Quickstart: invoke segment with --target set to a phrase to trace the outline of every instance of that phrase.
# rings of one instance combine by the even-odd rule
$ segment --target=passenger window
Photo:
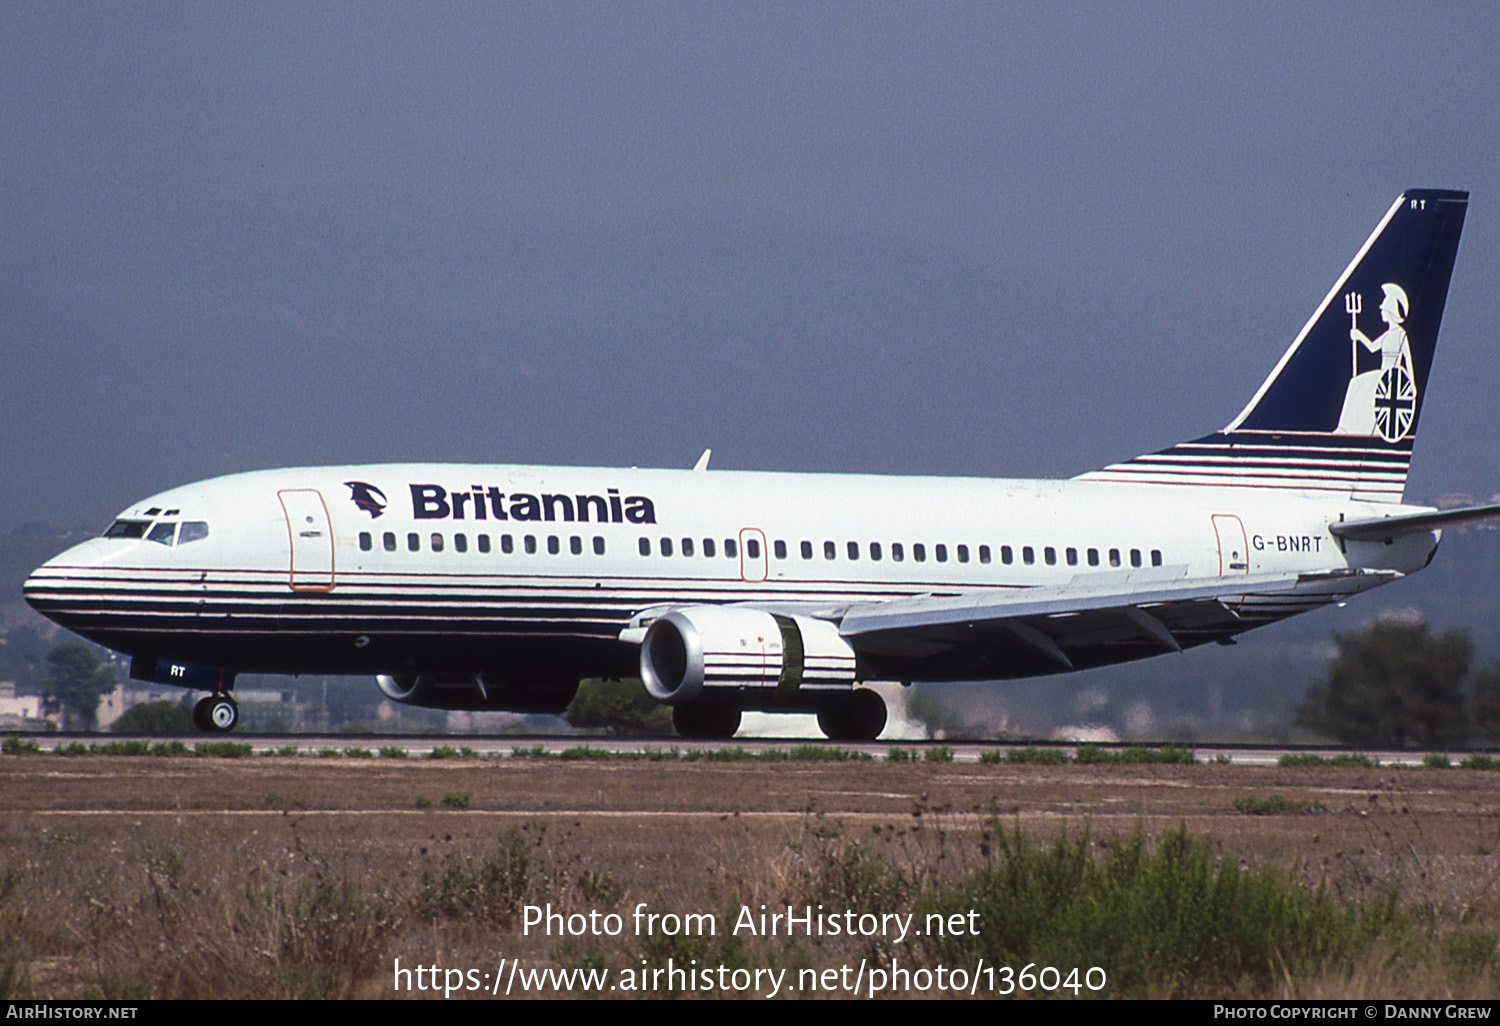
[[[1022,549],[1022,555],[1023,563],[1027,565],[1032,565],[1035,561],[1034,549],[1030,546],[1024,546]]]
[[[641,556],[647,556],[651,555],[651,548],[649,539],[645,537],[640,537],[638,544],[639,552]]]
[[[501,549],[504,554],[512,554],[514,551],[514,544],[513,537],[508,534],[501,535]]]
[[[1162,562],[1162,554],[1160,550],[1151,550],[1151,565],[1154,567],[1163,565]]]
[[[435,552],[441,552],[444,548],[444,538],[442,534],[434,532],[431,536],[431,549]]]
[[[416,552],[420,551],[420,538],[419,534],[413,532],[408,534],[407,541],[407,547],[409,552]]]
[[[570,552],[574,555],[581,555],[583,551],[583,545],[581,536],[570,536]]]
[[[601,536],[595,536],[593,539],[593,550],[596,555],[605,555],[605,539]]]
[[[1087,557],[1088,565],[1093,566],[1098,566],[1100,561],[1098,550],[1095,548],[1089,548],[1087,551]]]
[[[1078,562],[1078,554],[1076,548],[1072,547],[1068,547],[1065,551],[1065,557],[1068,566],[1076,566]]]
[[[694,541],[690,538],[683,538],[681,541],[681,554],[686,557],[690,557],[694,555]]]
[[[207,537],[209,533],[209,525],[205,522],[182,522],[178,535],[177,544],[181,545]]]
[[[724,544],[724,553],[726,558],[737,558],[738,554],[738,547],[737,542],[733,539],[725,539]]]
[[[745,544],[747,557],[753,559],[759,559],[761,556],[761,549],[759,539],[751,538],[746,540]]]
[[[940,543],[934,546],[934,553],[937,562],[946,562],[948,554],[946,545]]]
[[[714,539],[710,538],[703,539],[702,549],[704,556],[712,558],[716,555],[716,545]]]
[[[1056,565],[1056,552],[1054,547],[1048,546],[1044,548],[1044,560],[1047,565]]]
[[[779,539],[773,542],[773,550],[775,558],[779,560],[783,560],[787,558],[787,547],[785,541]]]
[[[394,532],[385,532],[383,536],[383,548],[389,552],[393,552],[397,550],[397,540]]]
[[[454,547],[456,551],[462,553],[467,551],[468,547],[466,534],[461,533],[457,533],[454,538]]]
[[[1142,555],[1139,549],[1130,549],[1130,561],[1132,567],[1142,567]]]
[[[969,563],[969,550],[967,545],[961,544],[956,546],[956,552],[957,558],[960,563]]]
[[[673,544],[671,538],[662,538],[660,541],[660,554],[669,557],[673,555]]]
[[[557,555],[560,551],[560,539],[556,536],[547,536],[547,550],[548,554]]]
[[[882,545],[878,542],[871,542],[869,545],[869,551],[871,560],[879,562],[882,558]]]
[[[824,545],[824,556],[825,560],[832,560],[836,559],[836,543],[830,540],[825,540]]]
[[[362,551],[371,551],[373,547],[373,539],[370,532],[360,532],[359,537],[359,546]]]
[[[1002,545],[1000,550],[1002,563],[1008,565],[1013,562],[1013,551],[1011,547],[1007,545]]]
[[[809,560],[813,558],[813,547],[811,541],[803,540],[800,544],[800,551],[801,555],[804,560]]]
[[[902,543],[891,543],[891,553],[893,561],[901,563],[904,559],[904,548]]]
[[[173,543],[177,523],[164,521],[156,523],[147,535],[147,539],[170,547]]]
[[[1121,564],[1121,559],[1119,549],[1109,549],[1109,565],[1112,567],[1119,567]]]
[[[853,541],[849,541],[846,546],[849,560],[856,561],[859,559],[859,550],[858,543]]]
[[[992,560],[990,547],[987,545],[980,545],[978,551],[980,564],[990,564]]]
[[[526,554],[535,554],[537,551],[537,541],[535,536],[527,534],[523,539],[523,547]]]
[[[914,561],[919,562],[924,562],[926,557],[925,545],[922,543],[914,543],[912,547],[912,552]]]
[[[491,540],[489,534],[481,534],[477,536],[477,546],[480,553],[491,553]]]

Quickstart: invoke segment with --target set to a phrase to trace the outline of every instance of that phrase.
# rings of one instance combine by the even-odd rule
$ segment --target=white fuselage
[[[885,599],[1018,589],[1083,587],[1107,574],[1176,579],[1213,579],[1278,572],[1325,574],[1348,570],[1412,571],[1426,565],[1437,539],[1431,532],[1391,543],[1340,543],[1327,525],[1395,510],[1316,492],[1072,481],[431,464],[286,469],[233,475],[171,489],[123,511],[112,536],[89,540],[47,563],[26,584],[31,603],[58,622],[122,651],[266,672],[387,673],[512,671],[522,677],[609,675],[628,671],[631,649],[617,639],[636,613],[655,607],[743,603],[785,606],[836,619],[841,608]],[[1388,576],[1340,589],[1319,588],[1240,623],[1239,631],[1361,591]],[[967,666],[879,665],[861,667],[861,678],[885,672],[907,679],[951,679]],[[200,526],[172,536],[165,523]]]

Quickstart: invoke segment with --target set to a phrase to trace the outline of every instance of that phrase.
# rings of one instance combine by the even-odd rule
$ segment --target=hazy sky
[[[404,460],[688,466],[709,445],[717,467],[1064,476],[1218,428],[1238,412],[1399,191],[1413,185],[1473,191],[1408,494],[1500,492],[1500,72],[1500,4],[1162,4],[80,4],[0,4],[0,529],[31,519],[99,524],[142,495],[212,474],[279,465]]]

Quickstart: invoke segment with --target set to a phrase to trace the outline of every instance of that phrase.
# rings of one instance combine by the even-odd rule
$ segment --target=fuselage
[[[548,683],[633,673],[639,649],[619,638],[636,614],[653,608],[743,603],[799,610],[836,621],[841,609],[893,598],[1084,586],[1110,575],[1172,580],[1226,578],[1295,571],[1321,583],[1239,609],[1185,644],[1214,640],[1332,601],[1389,578],[1349,573],[1373,570],[1407,573],[1426,565],[1438,540],[1435,531],[1385,544],[1339,542],[1328,524],[1409,508],[1353,502],[1324,492],[1067,481],[442,464],[288,468],[227,476],[167,490],[126,508],[107,532],[50,560],[26,582],[26,597],[39,611],[76,632],[134,657],[186,660],[242,671],[282,673],[454,674]],[[860,679],[964,679],[1018,676],[1059,669],[1028,663],[977,666],[955,657],[892,661],[861,653]],[[1103,653],[1080,666],[1150,655],[1152,651]]]

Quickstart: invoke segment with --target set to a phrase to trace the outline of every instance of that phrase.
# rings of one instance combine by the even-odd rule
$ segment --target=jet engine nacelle
[[[381,692],[393,701],[420,707],[453,710],[559,714],[570,704],[576,694],[577,682],[555,682],[535,683],[504,680],[495,674],[484,673],[467,676],[434,674],[412,675],[379,675],[376,679]]]
[[[652,622],[641,643],[641,676],[651,697],[674,706],[693,703],[706,695],[727,697],[729,689],[766,692],[777,700],[791,703],[811,691],[849,690],[855,683],[856,655],[832,623],[809,617],[782,615],[738,607],[704,606],[671,610]]]

